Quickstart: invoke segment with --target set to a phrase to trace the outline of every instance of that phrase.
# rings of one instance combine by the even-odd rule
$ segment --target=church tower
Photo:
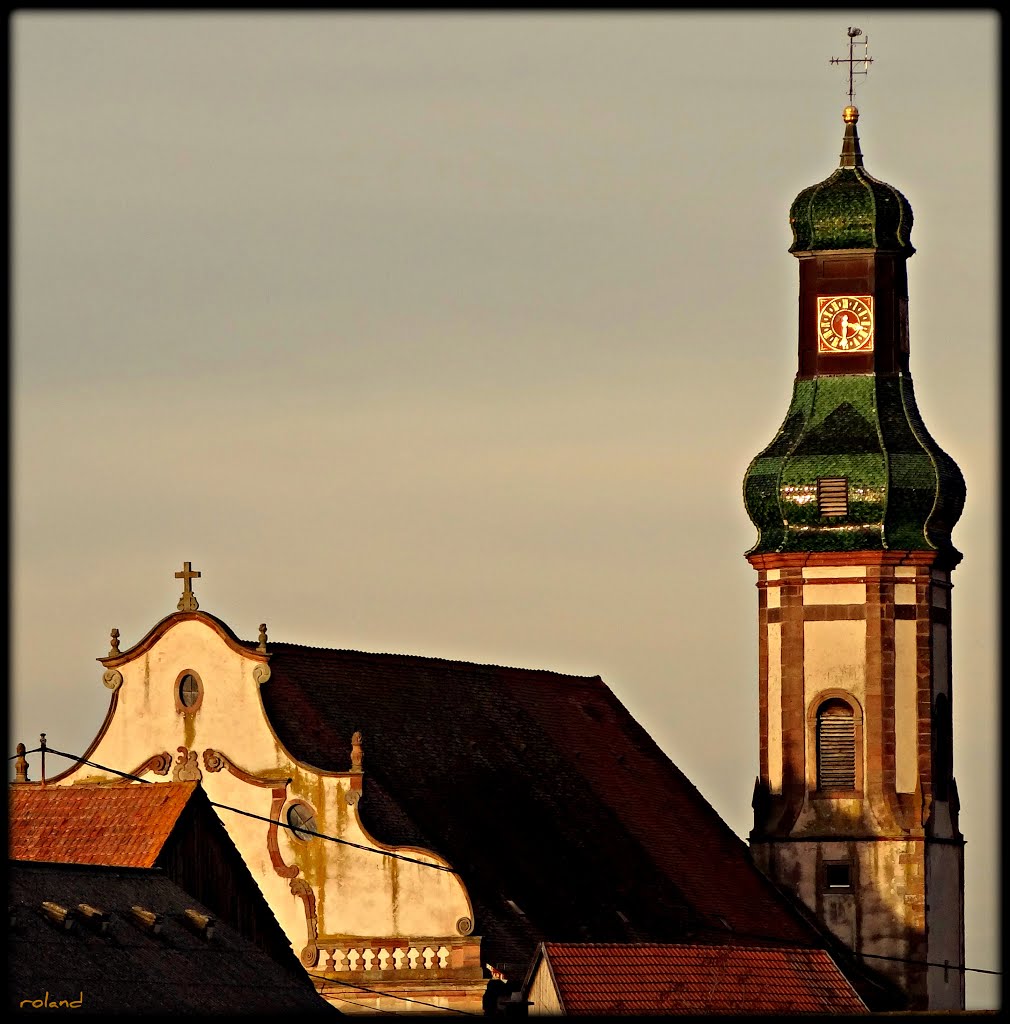
[[[952,769],[951,571],[961,559],[950,533],[964,506],[965,486],[958,466],[931,438],[916,407],[909,367],[907,260],[911,255],[912,209],[900,191],[865,172],[857,131],[858,112],[852,104],[850,44],[850,105],[845,108],[841,165],[827,179],[800,192],[790,210],[794,255],[799,261],[798,369],[786,418],[772,442],[751,462],[744,480],[745,507],[759,534],[746,556],[758,575],[760,767],[754,794],[753,856],[766,875],[799,898],[834,935],[904,992],[910,1009],[964,1008],[963,838],[958,828],[958,797]]]

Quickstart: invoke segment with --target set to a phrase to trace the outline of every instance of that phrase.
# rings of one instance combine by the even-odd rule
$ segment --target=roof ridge
[[[378,657],[416,661],[436,662],[442,666],[458,668],[485,668],[524,673],[536,673],[590,682],[595,681],[604,682],[599,674],[585,675],[563,672],[551,669],[504,665],[492,662],[478,662],[447,658],[431,655],[420,655],[387,651],[383,652],[358,650],[349,648],[332,648],[313,645],[270,641],[268,649],[281,649],[309,651],[352,655],[370,658]],[[255,646],[255,642],[243,640],[240,643]]]
[[[579,949],[608,949],[641,948],[680,949],[684,948],[709,949],[716,951],[730,949],[738,951],[780,952],[796,952],[831,955],[824,946],[811,947],[788,943],[763,944],[726,942],[720,943],[686,942],[653,942],[649,941],[627,942],[574,942],[543,940],[546,947],[559,947]]]

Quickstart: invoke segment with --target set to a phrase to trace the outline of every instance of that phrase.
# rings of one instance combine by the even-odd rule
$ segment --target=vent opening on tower
[[[817,495],[819,514],[823,517],[843,517],[848,515],[848,485],[847,478],[819,478],[817,482]]]
[[[855,722],[852,707],[841,699],[830,699],[820,706],[817,715],[817,790],[854,790],[856,781]]]

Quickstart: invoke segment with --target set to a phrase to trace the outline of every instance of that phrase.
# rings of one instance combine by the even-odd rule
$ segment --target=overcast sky
[[[417,654],[600,675],[739,835],[747,836],[757,757],[757,589],[744,553],[756,537],[741,502],[742,473],[783,421],[796,368],[798,262],[788,254],[791,199],[837,167],[848,76],[828,58],[847,56],[847,13],[665,14],[15,14],[13,21],[12,740],[83,753],[110,703],[98,663],[116,626],[125,650],[177,604],[182,560],[193,561],[200,604],[249,639],[266,620],[272,641]],[[866,170],[905,192],[916,214],[909,274],[912,377],[926,426],[963,469],[969,498],[953,540],[966,557],[953,576],[955,766],[966,846],[967,966],[998,970],[996,511],[996,14],[860,11],[874,64],[856,89]],[[996,1006],[994,978],[968,973],[968,1006]]]

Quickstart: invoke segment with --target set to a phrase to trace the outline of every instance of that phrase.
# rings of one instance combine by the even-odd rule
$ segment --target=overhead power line
[[[452,868],[427,862],[334,837],[299,826],[297,833],[311,835],[353,847],[367,852],[371,852],[452,873],[456,873]],[[482,1015],[453,1007],[447,1007],[390,992],[373,989],[352,983],[331,979],[325,979],[329,982],[387,998],[395,999],[433,1008],[443,1012],[454,1012],[466,1015]],[[103,765],[47,746],[44,751],[102,770],[110,772],[120,777],[150,785],[157,785],[150,780]],[[288,823],[208,800],[213,807],[234,812],[295,831]],[[340,999],[344,1002],[370,1009],[367,1004],[356,1003],[352,1000]],[[25,752],[25,754],[40,752],[43,748],[39,747]]]
[[[327,983],[332,983],[352,988],[356,990],[379,995],[385,997],[390,997],[435,1008],[443,1012],[454,1012],[466,1015],[484,1015],[452,1007],[447,1007],[400,995],[393,996],[391,993],[366,987],[355,983],[340,981],[330,978],[326,978]]]
[[[374,853],[450,873],[460,875],[455,869],[353,842],[323,833],[313,831],[301,826],[296,829],[286,822],[209,800],[211,806],[277,825],[288,830],[310,835],[367,852]],[[1003,971],[969,967],[965,964],[946,963],[876,954],[845,949],[848,954],[865,959],[877,959],[956,971],[1001,976]],[[732,930],[728,934],[725,928],[701,924],[701,930],[718,932],[723,936],[729,934],[742,939],[754,939],[776,942],[784,945],[823,950],[823,946],[806,945],[794,939],[773,935]],[[120,771],[47,746],[45,752],[55,754],[85,765],[110,772],[120,777],[151,785],[156,784],[151,780]],[[43,751],[41,746],[25,752],[25,755]],[[24,755],[11,755],[9,760]],[[374,991],[351,985],[364,991]],[[341,981],[339,984],[352,985]]]
[[[279,826],[300,835],[308,835],[354,848],[441,871],[458,875],[457,871],[449,866],[425,861],[405,855],[364,845],[309,829],[302,825],[295,827],[286,822],[231,806],[219,803],[208,798],[208,802],[215,808],[229,811]],[[103,765],[47,746],[44,752],[55,754],[85,765],[110,772],[120,777],[151,785],[156,784],[150,780]],[[41,751],[41,747],[31,751],[26,751],[26,754]]]
[[[1000,975],[1004,972],[970,967],[963,964],[946,963],[860,952],[846,948],[846,953],[854,957],[880,959],[930,967],[944,968],[951,970],[996,975]],[[744,932],[733,930],[727,932],[724,928],[713,925],[700,924],[700,930],[718,932],[722,937],[728,934],[741,939],[750,939],[772,941],[783,945],[814,950],[824,949],[823,946],[808,944],[781,936],[764,933]]]

